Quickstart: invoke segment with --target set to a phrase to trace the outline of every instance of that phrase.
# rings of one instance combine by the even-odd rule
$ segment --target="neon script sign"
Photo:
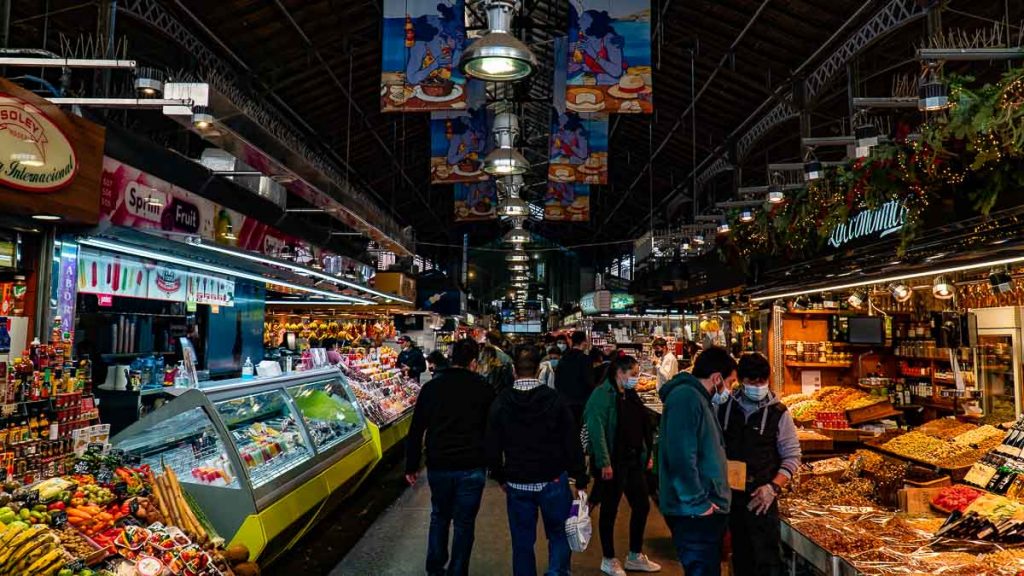
[[[838,225],[833,230],[828,241],[829,245],[835,248],[839,248],[851,241],[870,236],[876,235],[881,238],[901,230],[906,223],[907,209],[898,201],[892,200],[875,209],[861,211],[846,222]]]

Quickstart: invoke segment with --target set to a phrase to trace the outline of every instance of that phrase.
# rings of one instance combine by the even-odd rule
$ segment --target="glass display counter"
[[[230,539],[249,517],[259,514],[309,482],[371,440],[365,419],[342,373],[332,368],[269,378],[208,383],[205,388],[189,390],[112,438],[113,446],[139,456],[155,470],[165,465],[173,468],[183,486],[197,502],[221,536]]]

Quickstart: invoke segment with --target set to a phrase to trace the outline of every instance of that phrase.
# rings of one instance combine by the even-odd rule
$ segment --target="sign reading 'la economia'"
[[[78,171],[78,162],[73,146],[61,129],[37,107],[17,97],[5,92],[0,92],[0,184],[23,191],[43,193],[58,190],[70,184]]]
[[[893,199],[875,209],[861,211],[845,222],[838,225],[833,230],[828,241],[829,245],[835,248],[839,248],[855,240],[873,236],[881,238],[901,230],[906,223],[907,211],[903,204]]]

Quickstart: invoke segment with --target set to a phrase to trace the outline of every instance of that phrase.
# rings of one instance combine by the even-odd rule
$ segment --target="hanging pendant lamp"
[[[536,57],[525,44],[510,34],[513,15],[519,4],[518,0],[483,0],[481,4],[487,13],[489,31],[473,42],[464,52],[460,61],[460,69],[466,76],[492,82],[507,82],[521,80],[532,74],[537,67]]]

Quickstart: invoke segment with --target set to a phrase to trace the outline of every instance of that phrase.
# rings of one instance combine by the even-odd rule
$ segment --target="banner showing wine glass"
[[[383,0],[381,108],[384,112],[406,111],[411,112],[466,109],[465,80],[458,67],[461,55],[467,44],[465,25],[465,0]]]
[[[483,169],[483,160],[492,147],[491,128],[493,113],[483,106],[466,112],[431,112],[430,130],[431,134],[431,183],[438,184],[487,181],[490,177]]]
[[[466,222],[492,220],[497,218],[496,208],[498,203],[496,184],[492,179],[487,181],[468,183],[458,183],[454,185],[454,206],[456,222]]]
[[[575,222],[584,222],[589,221],[590,213],[590,187],[586,185],[549,181],[546,193],[544,197],[544,219],[550,221]]]
[[[653,112],[652,86],[650,0],[570,0],[569,19],[566,104],[570,110],[586,113],[594,112],[648,114]]]

